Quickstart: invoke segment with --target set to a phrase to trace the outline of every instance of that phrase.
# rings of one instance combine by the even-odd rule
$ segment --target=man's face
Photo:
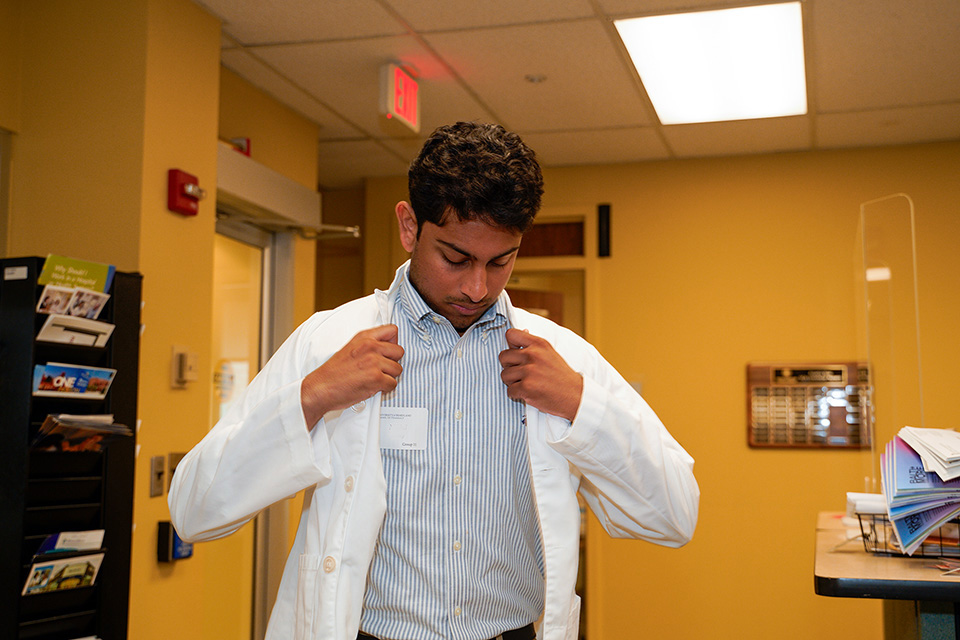
[[[452,217],[442,226],[426,222],[417,239],[415,215],[406,203],[400,203],[397,208],[401,237],[404,248],[412,254],[409,274],[410,280],[426,303],[436,312],[446,318],[461,334],[494,303],[506,284],[514,265],[522,234],[475,220],[463,222]]]

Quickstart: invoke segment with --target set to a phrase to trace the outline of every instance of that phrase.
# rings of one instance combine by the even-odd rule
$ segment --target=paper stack
[[[912,447],[921,457],[925,472],[935,472],[942,480],[947,481],[960,477],[960,433],[952,430],[916,428],[907,426],[901,429],[898,435]]]
[[[906,427],[886,445],[885,453],[881,455],[881,485],[887,505],[888,516],[903,552],[910,556],[929,537],[948,521],[960,515],[960,471],[957,467],[960,462],[960,434],[945,430]]]

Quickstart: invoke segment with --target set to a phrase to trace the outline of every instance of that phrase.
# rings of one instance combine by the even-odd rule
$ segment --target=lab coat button
[[[362,412],[365,407],[365,401],[360,401],[351,407],[354,412],[358,413]]]
[[[354,487],[354,476],[348,476],[344,482],[344,490],[348,493],[352,491]]]
[[[324,560],[323,564],[323,568],[326,573],[332,573],[336,568],[336,560],[331,556],[327,556]]]

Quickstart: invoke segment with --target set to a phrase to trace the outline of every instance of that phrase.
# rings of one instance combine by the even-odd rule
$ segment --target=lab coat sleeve
[[[582,475],[580,492],[610,536],[642,539],[666,546],[679,547],[691,540],[697,522],[700,491],[693,473],[694,460],[670,434],[655,413],[633,388],[589,345],[583,343],[580,350],[586,350],[586,358],[571,358],[567,361],[583,374],[584,384],[579,410],[572,423],[558,419],[552,421],[554,441],[550,442]]]
[[[310,486],[331,478],[329,443],[325,436],[322,422],[315,427],[313,437],[307,428],[300,402],[300,384],[303,377],[309,336],[321,321],[318,314],[298,328],[286,341],[246,389],[237,403],[179,463],[172,480],[168,501],[172,521],[180,536],[189,541],[204,541],[222,537],[234,532],[265,508]]]

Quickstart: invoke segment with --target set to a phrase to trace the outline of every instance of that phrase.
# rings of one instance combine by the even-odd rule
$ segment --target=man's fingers
[[[398,334],[398,327],[394,324],[384,324],[360,332],[378,340],[393,342],[395,342]]]
[[[535,340],[537,338],[525,330],[521,330],[514,328],[509,328],[505,334],[505,338],[509,346],[516,349],[525,347],[531,345]]]

